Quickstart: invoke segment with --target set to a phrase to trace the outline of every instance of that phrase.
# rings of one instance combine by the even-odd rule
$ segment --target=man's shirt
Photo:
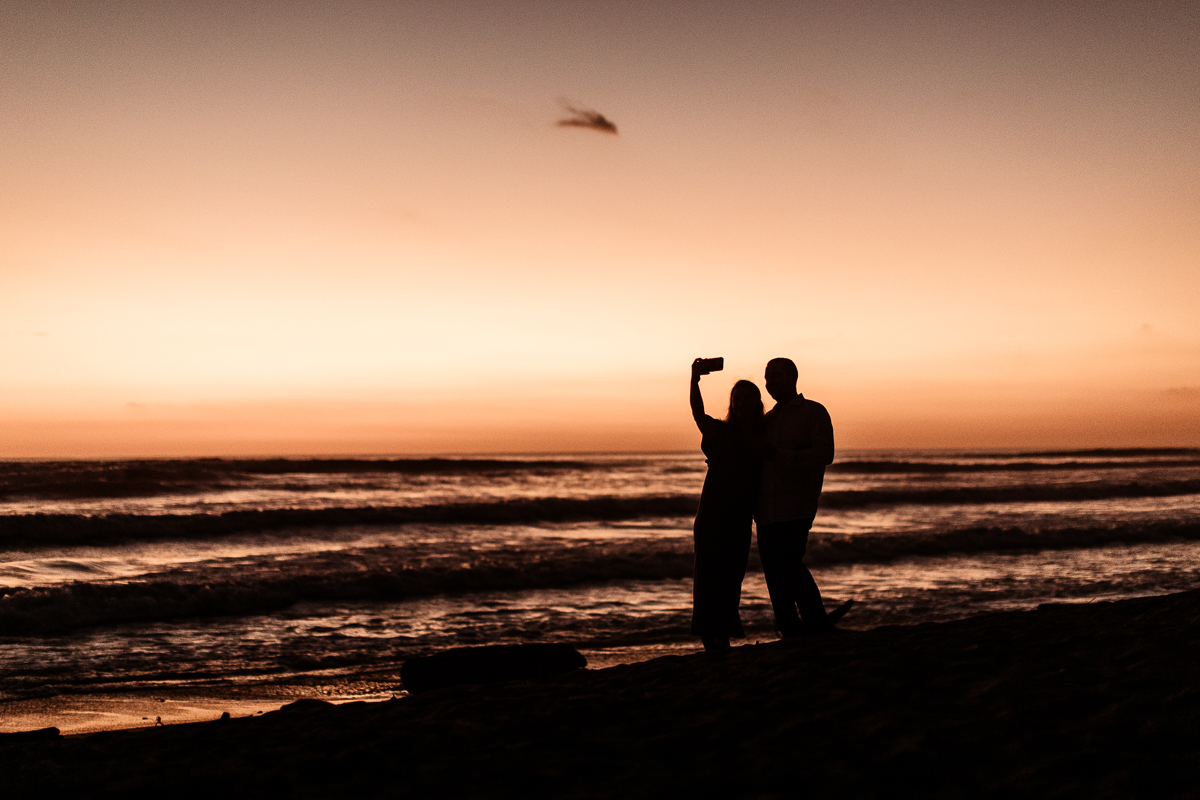
[[[823,405],[804,398],[802,394],[785,403],[779,403],[765,415],[767,443],[776,447],[775,459],[765,459],[755,517],[759,525],[795,520],[812,519],[816,513],[826,465],[834,460],[834,436],[830,416]]]

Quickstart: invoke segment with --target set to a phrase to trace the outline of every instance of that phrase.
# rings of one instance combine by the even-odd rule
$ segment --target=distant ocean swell
[[[1012,487],[964,487],[960,488],[828,491],[822,493],[820,500],[821,507],[843,509],[879,505],[915,504],[932,505],[1024,502],[1087,501],[1124,498],[1164,497],[1200,494],[1200,479],[1151,482],[1110,482],[1092,481],[1080,483],[1048,484],[1028,484]]]
[[[1169,460],[1155,459],[1112,461],[1064,461],[1060,462],[1006,461],[979,463],[912,461],[846,461],[834,463],[827,468],[827,472],[862,474],[930,474],[994,472],[1089,471],[1139,468],[1200,468],[1200,459],[1193,458],[1185,459],[1174,458]]]
[[[586,471],[600,468],[600,464],[573,460],[427,459],[279,459],[237,460],[215,459],[96,462],[0,462],[0,499],[20,498],[41,499],[142,497],[170,494],[200,493],[240,487],[257,476],[310,474],[333,475],[387,474],[410,475],[477,475],[485,477],[525,473],[553,474],[568,471]]]
[[[691,516],[696,511],[698,496],[688,495],[564,498],[519,498],[477,503],[449,503],[409,506],[378,506],[229,511],[221,514],[27,514],[0,516],[0,547],[99,544],[136,540],[201,539],[253,532],[258,533],[364,525],[393,525],[409,523],[523,524],[581,521],[616,521],[643,518]],[[827,491],[821,497],[822,509],[847,509],[908,504],[937,505],[1063,501],[1090,501],[1121,498],[1167,497],[1200,494],[1200,480],[1112,483],[1102,482],[963,488]]]
[[[328,482],[304,480],[269,485],[274,490],[311,493],[345,487],[347,479],[380,475],[380,487],[395,488],[389,481],[430,477],[476,477],[484,480],[508,477],[601,473],[624,467],[642,467],[655,463],[652,457],[600,461],[540,459],[535,460],[450,458],[408,459],[220,459],[120,461],[0,462],[0,501],[25,500],[106,499],[202,494],[261,486],[264,479],[282,476],[327,476]],[[1008,454],[963,454],[952,457],[840,461],[828,467],[831,473],[867,475],[1090,471],[1125,469],[1200,468],[1200,449],[1170,448],[1164,449],[1098,450]],[[662,465],[663,474],[702,473],[703,465]],[[1069,458],[1065,461],[1028,460]]]
[[[240,615],[278,610],[303,601],[394,600],[440,594],[558,588],[616,580],[659,580],[688,578],[692,572],[692,544],[685,536],[660,540],[632,539],[600,544],[590,543],[565,548],[550,544],[514,550],[418,552],[406,547],[378,547],[302,555],[284,559],[263,557],[154,574],[126,582],[79,582],[49,587],[0,590],[0,635],[22,635],[57,632],[100,625],[191,617]],[[904,557],[993,552],[1049,550],[1200,539],[1200,523],[1159,523],[1037,530],[1013,528],[974,528],[939,533],[885,534],[812,534],[807,560],[814,565],[891,560]],[[749,570],[762,570],[755,553],[751,555]]]

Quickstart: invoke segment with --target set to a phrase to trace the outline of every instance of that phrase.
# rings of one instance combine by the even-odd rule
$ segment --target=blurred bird
[[[577,108],[564,101],[563,105],[571,116],[558,120],[557,125],[561,127],[573,127],[589,129],[608,134],[617,135],[618,131],[616,124],[609,120],[599,112],[588,109]]]

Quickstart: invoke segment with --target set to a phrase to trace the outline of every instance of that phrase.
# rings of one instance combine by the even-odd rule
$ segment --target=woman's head
[[[761,419],[764,413],[760,390],[753,382],[745,380],[739,380],[734,385],[731,390],[727,421],[738,421],[755,422]]]

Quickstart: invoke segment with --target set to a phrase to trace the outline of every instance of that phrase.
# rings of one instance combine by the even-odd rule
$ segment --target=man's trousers
[[[777,629],[785,638],[809,632],[822,632],[829,627],[819,588],[803,560],[813,519],[803,519],[778,522],[756,527],[759,553],[775,616]]]

